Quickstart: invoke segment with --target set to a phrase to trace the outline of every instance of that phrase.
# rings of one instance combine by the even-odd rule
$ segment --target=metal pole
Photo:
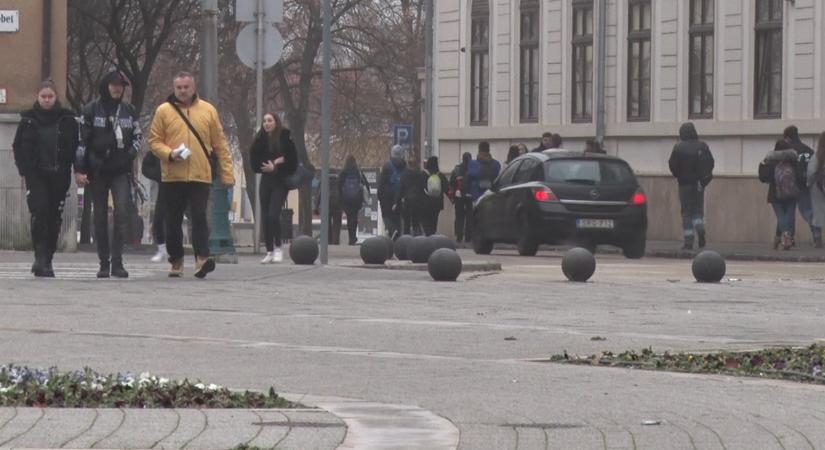
[[[256,130],[260,130],[262,125],[263,93],[263,63],[264,10],[263,0],[257,0],[256,19],[257,19],[256,38]],[[253,250],[255,254],[259,254],[260,250],[260,240],[261,224],[263,219],[261,215],[260,192],[259,193],[261,174],[256,173],[254,181],[255,185],[255,205],[253,236]]]
[[[218,101],[217,94],[218,89],[217,82],[217,15],[218,11],[217,4],[217,0],[202,0],[202,6],[204,11],[204,15],[202,33],[202,56],[203,60],[201,69],[202,73],[202,86],[203,90],[200,94],[213,104],[217,105]]]
[[[596,141],[603,146],[605,134],[605,124],[606,118],[605,101],[606,51],[606,16],[607,12],[606,7],[606,0],[598,0],[597,3],[598,10],[597,11],[598,20],[596,50],[596,132]]]
[[[332,13],[331,0],[323,0],[323,44],[322,85],[321,120],[321,164],[322,168],[321,177],[321,206],[320,210],[321,218],[320,254],[321,264],[325,266],[328,262],[329,225],[329,174],[331,111],[331,17]]]
[[[434,0],[426,0],[425,23],[425,50],[426,54],[425,59],[426,79],[425,120],[425,158],[432,156],[433,150],[433,128],[434,124],[433,115],[433,66],[434,16]]]

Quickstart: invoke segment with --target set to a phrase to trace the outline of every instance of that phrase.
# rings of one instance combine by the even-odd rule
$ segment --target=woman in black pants
[[[448,191],[449,183],[445,175],[440,172],[439,167],[438,157],[432,155],[425,163],[426,184],[424,190],[425,195],[423,204],[422,219],[422,227],[426,236],[430,236],[436,233],[439,215],[444,206],[444,196],[446,196]]]
[[[32,109],[21,112],[21,120],[16,132],[12,146],[16,166],[20,175],[24,178],[27,192],[26,198],[31,217],[31,234],[35,257],[31,270],[35,277],[55,277],[51,261],[56,250],[61,226],[63,209],[71,180],[71,170],[79,142],[78,126],[74,113],[60,105],[55,86],[51,79],[42,83],[37,94],[37,99]]]
[[[357,237],[358,215],[365,202],[364,190],[369,191],[369,184],[363,173],[361,172],[353,155],[348,155],[345,161],[344,167],[338,179],[339,198],[347,217],[348,241],[349,246],[357,244]]]
[[[279,117],[272,113],[266,113],[263,117],[262,127],[256,135],[250,151],[250,163],[254,172],[262,174],[260,185],[261,220],[267,253],[261,262],[262,264],[282,262],[280,215],[288,192],[285,182],[286,177],[294,173],[297,167],[297,156],[294,144],[291,140],[289,130],[284,127]]]

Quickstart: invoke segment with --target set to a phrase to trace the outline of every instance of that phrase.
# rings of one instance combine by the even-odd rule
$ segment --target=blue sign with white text
[[[412,125],[404,124],[394,124],[393,127],[393,145],[411,146],[412,144],[413,129]]]

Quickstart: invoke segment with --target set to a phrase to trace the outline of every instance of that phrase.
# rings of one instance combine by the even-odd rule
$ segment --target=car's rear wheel
[[[476,230],[473,237],[472,241],[473,245],[473,249],[476,254],[487,255],[491,253],[493,249],[494,243],[488,239],[484,238],[483,234],[480,230]]]
[[[643,257],[645,253],[646,245],[646,237],[645,233],[640,233],[636,235],[628,242],[622,247],[623,253],[626,258],[635,259],[639,259]]]
[[[535,256],[538,250],[539,244],[533,233],[526,216],[522,215],[521,220],[521,232],[517,244],[517,249],[520,256]]]

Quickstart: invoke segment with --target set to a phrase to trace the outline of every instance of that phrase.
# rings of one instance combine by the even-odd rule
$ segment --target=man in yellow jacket
[[[220,182],[226,187],[234,185],[233,164],[218,113],[214,106],[196,96],[194,76],[187,72],[180,72],[173,79],[174,94],[156,109],[151,126],[149,142],[151,150],[160,160],[163,187],[166,198],[167,236],[167,250],[171,264],[170,277],[181,277],[183,273],[183,242],[182,225],[184,212],[189,206],[192,225],[192,239],[196,262],[195,277],[202,278],[215,269],[215,260],[209,257],[208,240],[209,233],[206,213],[213,176],[208,155],[217,157]]]

